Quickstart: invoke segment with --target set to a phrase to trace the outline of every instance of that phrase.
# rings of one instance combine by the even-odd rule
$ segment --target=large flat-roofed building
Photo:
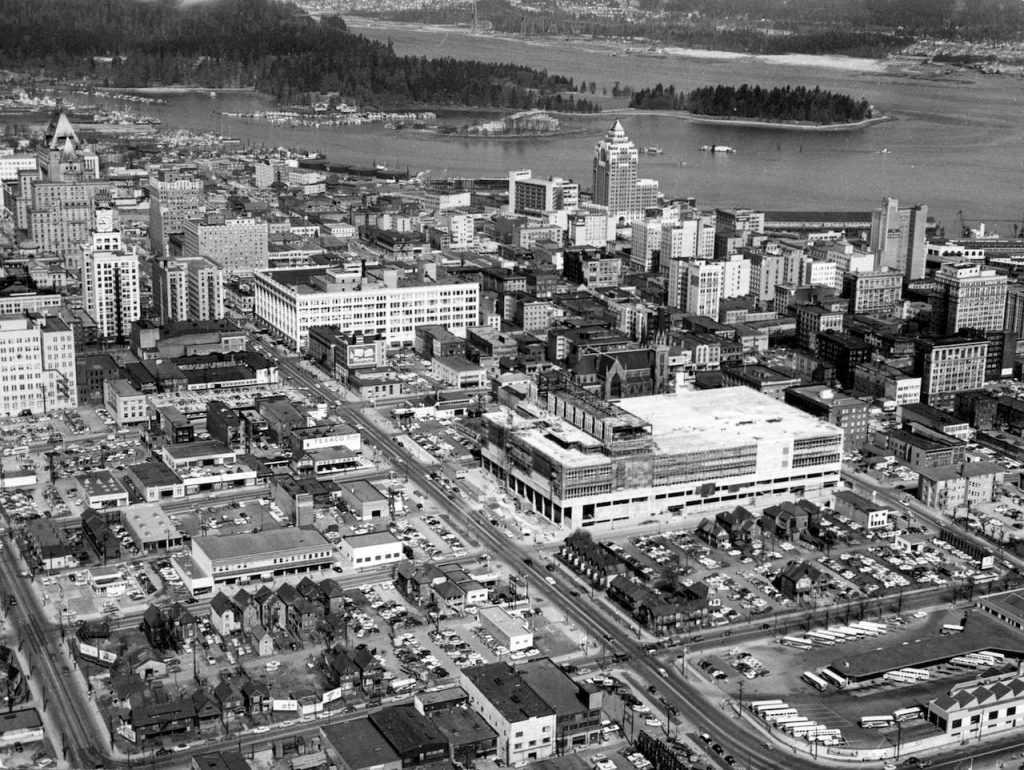
[[[505,480],[509,488],[547,519],[569,529],[612,526],[616,523],[636,523],[648,517],[672,512],[695,516],[741,504],[763,506],[791,500],[794,494],[822,502],[838,484],[843,431],[749,388],[739,387],[632,398],[626,410],[570,386],[548,393],[547,413],[525,418],[520,412],[496,411],[483,414],[487,433],[481,447],[484,466]]]
[[[314,267],[257,271],[254,278],[254,314],[294,349],[306,350],[309,327],[336,326],[347,333],[382,334],[391,345],[413,345],[417,325],[441,324],[456,334],[479,322],[479,285],[475,283],[413,283],[400,280],[395,270],[382,270],[374,277],[347,268]]]
[[[42,721],[38,712],[35,708],[8,712],[0,715],[0,747],[4,748],[18,744],[25,745],[42,741],[44,737],[44,730]]]
[[[200,570],[212,577],[215,583],[233,583],[253,578],[270,579],[276,576],[318,570],[331,566],[334,562],[333,547],[320,533],[312,529],[288,528],[257,533],[193,538],[191,545],[192,559]]]

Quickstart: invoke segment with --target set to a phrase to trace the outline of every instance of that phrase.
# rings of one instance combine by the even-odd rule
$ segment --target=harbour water
[[[891,120],[855,131],[817,132],[690,122],[674,116],[618,114],[635,143],[663,147],[664,154],[640,156],[640,175],[660,179],[663,191],[672,196],[695,196],[701,206],[730,205],[770,209],[866,209],[876,206],[883,195],[893,195],[905,203],[925,203],[953,235],[959,210],[969,225],[985,220],[1007,235],[1024,215],[1024,79],[959,72],[945,78],[914,77],[880,69],[780,63],[753,58],[654,57],[630,55],[612,44],[510,39],[435,28],[353,25],[353,30],[393,42],[397,53],[433,56],[457,53],[459,57],[522,62],[596,84],[598,91],[615,83],[639,88],[661,82],[687,90],[706,83],[816,86],[865,98]],[[568,118],[572,125],[587,128],[584,134],[520,139],[452,138],[412,129],[386,130],[379,124],[339,128],[276,126],[223,117],[221,112],[251,112],[272,107],[268,98],[250,93],[222,93],[213,99],[205,92],[164,95],[168,103],[141,107],[138,111],[160,117],[166,127],[220,133],[265,146],[301,147],[324,152],[333,161],[363,166],[376,162],[415,173],[429,170],[431,175],[501,176],[513,168],[532,168],[537,174],[566,176],[589,188],[593,145],[614,118],[609,114]],[[700,152],[705,144],[725,144],[737,149],[731,154]],[[475,117],[446,115],[447,122],[474,122]]]

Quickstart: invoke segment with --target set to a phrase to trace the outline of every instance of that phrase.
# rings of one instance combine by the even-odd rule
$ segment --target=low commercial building
[[[403,764],[402,760],[380,732],[366,717],[347,722],[321,726],[320,733],[329,756],[337,760],[338,766],[344,770],[402,770]]]
[[[113,476],[108,470],[99,470],[80,474],[75,477],[86,507],[94,509],[115,508],[127,506],[129,502],[129,494],[120,481]]]
[[[919,431],[893,430],[877,434],[874,442],[893,455],[899,460],[919,470],[923,469],[962,463],[966,458],[966,446],[964,442],[934,431],[920,429]]]
[[[135,389],[127,379],[116,379],[104,381],[104,405],[109,412],[119,428],[142,423],[148,421],[148,397]]]
[[[293,453],[297,455],[315,450],[333,448],[345,448],[354,453],[362,452],[362,437],[360,432],[348,424],[339,422],[303,428],[294,429],[289,432],[288,437]]]
[[[928,506],[952,515],[959,509],[993,501],[1004,474],[1003,466],[990,462],[976,462],[919,469],[917,498]]]
[[[556,711],[533,690],[522,675],[506,662],[463,668],[460,683],[468,696],[470,705],[497,734],[497,755],[508,767],[552,756],[556,743]]]
[[[250,534],[196,537],[191,540],[191,558],[202,574],[211,577],[215,584],[246,582],[254,578],[269,580],[277,576],[318,570],[330,567],[334,562],[331,544],[315,529],[289,528]]]
[[[973,431],[968,421],[957,417],[950,413],[919,402],[897,406],[897,418],[904,427],[917,424],[963,441],[969,441],[972,437]]]
[[[888,528],[891,511],[888,507],[874,503],[873,501],[853,492],[847,491],[840,491],[835,494],[834,508],[837,513],[848,517],[866,530],[884,529]]]
[[[161,550],[168,550],[181,547],[184,542],[184,535],[173,520],[158,505],[147,503],[130,507],[124,511],[124,523],[137,547],[143,553]]]
[[[487,368],[463,358],[451,356],[434,358],[431,361],[431,373],[433,377],[448,387],[458,389],[481,388],[487,386]]]
[[[340,482],[342,500],[343,500],[349,512],[358,520],[364,522],[382,521],[388,517],[390,506],[389,498],[370,482],[365,480]]]
[[[598,744],[602,741],[601,731],[603,690],[595,685],[577,683],[549,658],[534,658],[522,664],[517,668],[531,689],[556,711],[556,753],[561,754],[592,744]]]
[[[339,548],[345,564],[356,569],[364,569],[379,568],[401,561],[404,557],[402,541],[388,532],[374,532],[361,535],[353,535],[342,538]]]
[[[129,482],[146,502],[158,502],[164,500],[181,498],[185,496],[185,487],[180,477],[162,462],[155,460],[129,466],[126,470],[126,477]]]
[[[531,648],[534,642],[533,632],[526,625],[522,619],[511,615],[503,608],[496,605],[478,608],[478,620],[481,626],[494,637],[496,643],[504,647],[510,652],[515,652]]]
[[[43,724],[36,708],[0,713],[0,748],[10,747],[17,743],[23,746],[43,741],[44,735]]]
[[[38,569],[48,570],[59,570],[71,567],[74,561],[73,550],[57,528],[50,519],[36,519],[28,521],[24,531],[27,548],[27,560]]]
[[[163,447],[162,458],[168,467],[180,477],[186,495],[202,492],[255,485],[258,473],[246,464],[238,462],[236,453],[217,441],[203,441],[186,444],[168,444]]]

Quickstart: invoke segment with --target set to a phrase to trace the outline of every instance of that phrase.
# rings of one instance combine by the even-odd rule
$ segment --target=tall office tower
[[[749,296],[751,284],[751,264],[749,259],[741,254],[734,254],[717,262],[722,265],[722,279],[721,298],[728,299]]]
[[[152,275],[154,308],[161,324],[177,321],[217,320],[224,317],[225,297],[225,284],[223,270],[213,261],[204,257],[182,258],[175,259],[160,258],[154,261]]]
[[[634,222],[632,227],[630,265],[634,269],[644,272],[651,272],[657,269],[657,256],[660,252],[663,221],[660,216],[647,218]]]
[[[184,321],[188,319],[188,261],[181,259],[173,259],[161,257],[153,260],[151,274],[154,311],[162,326],[171,321]]]
[[[660,200],[660,185],[657,179],[643,178],[637,181],[637,206],[639,215],[643,215],[647,211],[658,207]]]
[[[669,263],[674,259],[699,259],[708,260],[713,259],[715,235],[713,218],[697,214],[682,219],[678,222],[665,223],[662,228],[660,269],[663,274],[667,274]]]
[[[925,236],[928,207],[924,205],[901,208],[897,199],[885,197],[880,208],[873,211],[869,245],[877,255],[876,268],[893,268],[902,274],[907,281],[924,278],[926,241]]]
[[[187,260],[187,284],[188,316],[189,320],[197,321],[222,319],[225,314],[225,305],[224,272],[216,262],[204,257]]]
[[[59,104],[45,132],[43,141],[36,151],[37,173],[27,169],[20,172],[8,206],[15,214],[16,226],[27,231],[39,249],[66,258],[77,253],[83,242],[87,240],[93,219],[93,204],[96,197],[109,191],[109,182],[99,179],[99,164],[97,155],[77,137],[74,127]]]
[[[1015,333],[1019,337],[1024,336],[1024,284],[1013,284],[1008,286],[1007,291],[1004,327],[1006,331]]]
[[[593,162],[593,202],[607,207],[611,216],[631,221],[641,215],[638,198],[638,151],[635,145],[627,136],[621,124],[617,119],[602,140],[595,146]]]
[[[42,179],[52,182],[73,182],[99,179],[99,158],[78,136],[61,103],[59,101],[44,134],[44,140],[37,150],[37,163]]]
[[[1007,291],[1007,276],[973,263],[944,264],[935,275],[935,288],[930,296],[931,312],[931,329],[935,334],[948,335],[957,334],[961,329],[968,328],[981,331],[1003,331]]]
[[[723,263],[680,259],[670,263],[668,293],[669,305],[680,309],[687,313],[709,317],[717,320],[722,291],[723,273]]]
[[[187,258],[202,256],[213,260],[228,274],[244,276],[252,275],[255,270],[268,268],[269,227],[267,222],[250,216],[240,217],[227,217],[222,212],[207,213],[202,219],[186,221],[183,242],[183,256]]]
[[[155,255],[162,256],[166,254],[168,239],[171,235],[184,233],[186,221],[201,218],[203,211],[203,184],[201,180],[196,179],[191,169],[180,168],[176,169],[161,169],[151,175],[146,185],[150,200],[149,219],[150,248]]]
[[[114,228],[112,210],[101,205],[96,212],[96,223],[92,245],[85,249],[82,268],[82,288],[84,307],[96,323],[99,337],[109,339],[124,339],[130,335],[132,323],[140,318],[140,268],[138,255],[134,249],[126,249],[121,242],[119,232]]]
[[[15,416],[27,409],[35,413],[46,413],[53,410],[78,407],[74,333],[60,317],[25,314],[0,316],[0,414]]]

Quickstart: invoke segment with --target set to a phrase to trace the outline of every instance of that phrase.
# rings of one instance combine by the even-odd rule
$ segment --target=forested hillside
[[[99,84],[124,87],[179,84],[218,87],[254,86],[288,101],[309,91],[338,91],[367,105],[449,104],[520,109],[547,106],[557,92],[574,90],[572,81],[521,65],[458,61],[449,57],[434,59],[397,56],[390,46],[349,32],[342,18],[328,17],[319,23],[292,4],[273,0],[214,0],[202,3],[185,3],[175,0],[0,0],[0,66],[11,69],[41,68],[56,77],[92,76]],[[561,110],[595,110],[589,101],[564,97],[557,101]]]
[[[718,85],[699,88],[686,93],[676,91],[672,85],[666,87],[659,83],[653,88],[635,92],[631,100],[630,107],[652,110],[683,110],[701,115],[780,121],[794,121],[815,123],[824,125],[856,122],[872,117],[870,105],[864,100],[857,100],[848,95],[804,86],[764,88],[746,84],[736,87]]]

